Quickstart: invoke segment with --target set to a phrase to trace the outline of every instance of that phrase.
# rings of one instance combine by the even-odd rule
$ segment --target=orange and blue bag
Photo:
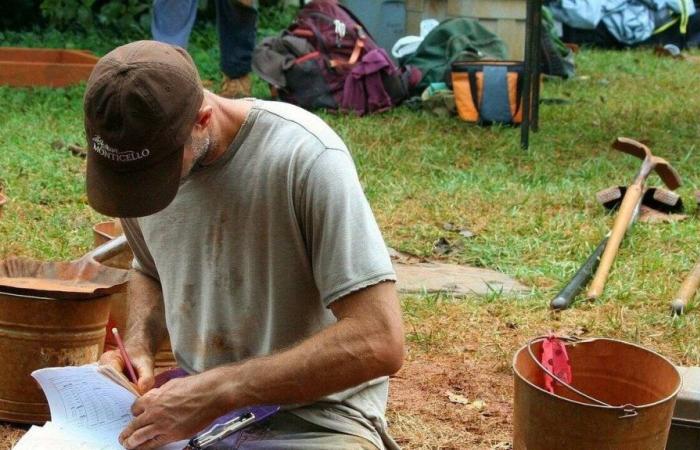
[[[498,124],[517,125],[522,122],[522,95],[524,66],[522,62],[510,61],[482,61],[464,61],[454,62],[451,66],[451,77],[457,110],[460,118],[465,121],[486,125]]]

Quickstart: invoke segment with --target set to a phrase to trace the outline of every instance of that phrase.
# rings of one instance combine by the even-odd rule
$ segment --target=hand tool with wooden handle
[[[580,291],[590,280],[598,265],[606,244],[610,235],[609,231],[589,257],[560,292],[550,301],[550,308],[557,310],[561,310],[569,308]],[[641,204],[648,207],[667,214],[682,212],[685,208],[679,195],[674,192],[661,188],[648,188],[642,198]],[[615,186],[601,191],[596,194],[596,198],[607,210],[614,210],[618,209],[627,190],[627,186]],[[636,216],[630,223],[629,228],[636,220]]]
[[[641,168],[633,184],[628,187],[613,226],[610,237],[604,251],[587,295],[588,299],[596,299],[601,295],[611,267],[623,239],[642,197],[645,182],[652,171],[656,171],[664,183],[672,190],[680,186],[680,177],[673,167],[664,159],[654,156],[649,148],[639,142],[626,138],[618,138],[613,144],[614,149],[633,155],[643,160]]]
[[[694,296],[700,286],[700,261],[694,267],[690,274],[686,278],[671,303],[672,309],[673,316],[682,315],[688,303]]]

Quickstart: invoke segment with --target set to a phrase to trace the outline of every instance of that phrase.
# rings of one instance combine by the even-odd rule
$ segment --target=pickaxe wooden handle
[[[682,315],[687,304],[694,296],[700,286],[700,262],[698,262],[682,284],[675,297],[672,302],[672,311],[674,315]]]
[[[593,280],[589,288],[587,296],[590,299],[596,299],[601,295],[611,267],[618,251],[627,229],[634,216],[635,212],[639,205],[643,193],[641,184],[635,183],[628,187],[628,189],[615,221],[609,238]]]

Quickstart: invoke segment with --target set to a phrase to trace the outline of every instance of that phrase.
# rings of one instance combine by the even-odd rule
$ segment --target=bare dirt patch
[[[481,367],[467,356],[461,357],[422,354],[414,359],[406,362],[403,368],[391,383],[389,414],[392,432],[400,445],[407,449],[478,449],[507,448],[511,429],[510,419],[511,407],[509,401],[512,381],[507,374],[495,372],[493,367]]]

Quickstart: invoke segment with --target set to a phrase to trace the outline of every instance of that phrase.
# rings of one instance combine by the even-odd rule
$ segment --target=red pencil
[[[125,362],[131,381],[136,384],[137,382],[137,378],[131,362],[129,357],[127,353],[122,340],[116,327],[112,328],[112,332],[119,348],[121,355]]]

